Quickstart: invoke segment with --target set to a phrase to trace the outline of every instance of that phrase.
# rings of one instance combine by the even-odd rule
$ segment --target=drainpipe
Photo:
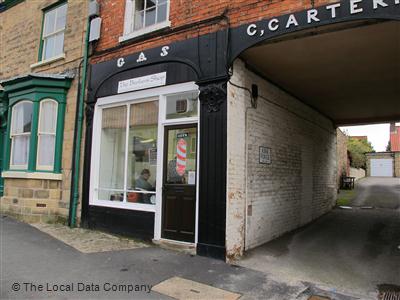
[[[84,113],[85,93],[87,73],[88,54],[89,46],[90,20],[90,15],[87,18],[87,23],[85,39],[83,58],[83,65],[82,76],[80,84],[80,92],[78,100],[77,109],[78,109],[77,120],[75,130],[74,150],[73,157],[75,158],[73,162],[73,166],[71,175],[72,185],[72,195],[70,203],[70,207],[69,226],[72,228],[76,226],[76,215],[79,198],[79,184],[81,152],[81,143],[83,128]]]

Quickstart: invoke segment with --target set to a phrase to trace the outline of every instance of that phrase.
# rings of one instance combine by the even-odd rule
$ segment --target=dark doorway
[[[189,125],[170,126],[165,127],[164,148],[163,196],[162,238],[188,242],[194,242],[195,236],[196,189],[197,175],[197,124],[191,124]]]

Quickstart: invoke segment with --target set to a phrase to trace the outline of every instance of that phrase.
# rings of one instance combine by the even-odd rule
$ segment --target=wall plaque
[[[260,146],[259,149],[259,163],[262,164],[271,164],[271,148]]]

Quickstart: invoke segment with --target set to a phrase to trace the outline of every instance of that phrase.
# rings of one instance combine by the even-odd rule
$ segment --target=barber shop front
[[[250,11],[246,23],[236,23],[236,10],[232,9],[220,16],[205,20],[195,26],[206,28],[202,34],[185,26],[166,30],[163,38],[154,43],[143,40],[120,41],[114,48],[102,48],[92,57],[86,105],[86,127],[81,220],[84,226],[151,240],[182,243],[196,248],[197,254],[229,260],[242,255],[246,251],[311,222],[330,211],[336,200],[336,125],[361,123],[372,119],[358,108],[367,106],[381,108],[378,100],[385,93],[390,110],[374,115],[374,121],[398,118],[398,113],[392,116],[398,96],[391,82],[375,74],[397,74],[393,62],[398,57],[391,40],[398,36],[399,1],[342,1],[317,7],[300,4],[289,15],[280,2],[265,5],[268,9],[254,20]],[[345,113],[352,104],[355,112],[353,118]],[[375,92],[364,88],[369,81]],[[180,35],[187,29],[192,34]],[[372,73],[364,71],[366,64]],[[249,11],[257,8],[248,6]]]
[[[134,211],[138,215],[148,216],[142,224],[136,225],[132,219],[132,226],[142,226],[142,229],[147,229],[150,238],[153,231],[155,240],[162,238],[194,243],[196,236],[196,218],[198,167],[198,87],[191,82],[123,93],[97,99],[94,115],[90,197],[90,205],[98,208]],[[151,85],[163,85],[168,72],[163,72],[128,81],[124,87],[124,81],[120,81],[118,91],[136,90],[137,84],[146,81]]]

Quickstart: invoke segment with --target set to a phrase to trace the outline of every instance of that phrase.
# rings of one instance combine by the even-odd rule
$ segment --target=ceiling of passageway
[[[271,81],[330,118],[338,125],[369,123],[396,120],[400,120],[400,22],[392,21],[382,22],[345,24],[327,27],[322,27],[306,32],[298,33],[251,48],[242,53],[241,57],[249,67]]]

